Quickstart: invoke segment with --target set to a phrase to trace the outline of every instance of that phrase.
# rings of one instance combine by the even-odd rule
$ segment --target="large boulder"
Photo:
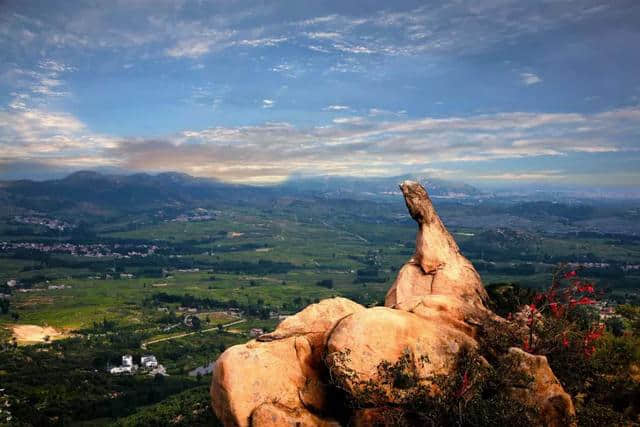
[[[211,394],[213,410],[226,426],[279,425],[283,419],[291,419],[308,420],[317,419],[310,411],[321,413],[326,405],[326,383],[323,377],[322,352],[326,334],[338,320],[356,311],[365,310],[363,306],[343,298],[332,298],[309,306],[299,313],[284,320],[273,333],[264,335],[246,344],[234,346],[226,350],[215,363],[212,375]],[[258,415],[252,413],[263,403],[277,403],[278,416],[272,417],[280,421],[269,424],[264,407]],[[255,416],[258,421],[250,421]]]
[[[545,357],[528,353],[518,348],[510,348],[507,354],[504,358],[503,363],[513,365],[513,373],[509,376],[515,380],[506,390],[512,398],[529,408],[534,408],[539,418],[540,425],[552,427],[560,427],[574,425],[575,409],[571,398],[565,391],[551,369]]]
[[[259,406],[252,412],[250,425],[255,426],[271,426],[294,427],[341,427],[337,421],[319,417],[308,411],[303,409],[291,409],[277,403],[266,403]]]
[[[327,342],[327,353],[326,360],[332,377],[340,387],[362,404],[397,403],[408,393],[413,393],[415,387],[430,387],[429,379],[439,375],[450,375],[455,368],[458,356],[462,348],[474,349],[477,343],[465,333],[445,323],[429,322],[411,313],[384,307],[375,307],[346,317],[336,325]],[[387,363],[394,365],[403,358],[407,377],[423,379],[413,384],[409,384],[400,391],[396,390],[381,377],[380,367]]]

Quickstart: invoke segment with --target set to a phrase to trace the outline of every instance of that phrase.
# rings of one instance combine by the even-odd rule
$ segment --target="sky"
[[[640,182],[640,2],[636,0],[545,0],[361,1],[220,1],[154,0],[66,1],[0,0],[0,179],[42,179],[62,176],[77,169],[125,173],[175,171],[233,182],[270,183],[306,175],[381,176],[417,174],[481,185],[512,185],[521,184],[638,189]]]

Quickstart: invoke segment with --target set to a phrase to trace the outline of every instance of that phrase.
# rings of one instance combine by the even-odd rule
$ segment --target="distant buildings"
[[[166,375],[166,370],[162,365],[158,363],[157,358],[153,355],[145,355],[140,358],[140,367],[133,363],[133,355],[122,355],[122,364],[119,366],[113,367],[107,370],[112,374],[116,375],[123,374],[133,374],[137,372],[139,368],[150,375],[154,375],[158,374],[162,375]]]
[[[148,355],[146,356],[142,356],[141,359],[141,366],[144,368],[151,369],[156,368],[158,367],[158,363],[156,357],[153,355]]]
[[[117,244],[113,245],[101,244],[87,244],[61,243],[16,242],[1,241],[0,244],[0,251],[12,251],[18,249],[23,249],[47,253],[62,253],[75,256],[94,257],[98,258],[105,257],[121,258],[146,257],[154,254],[158,248],[156,245],[123,245]]]
[[[137,370],[138,366],[133,364],[133,356],[129,355],[122,355],[122,365],[111,368],[109,371],[112,374],[132,374]]]

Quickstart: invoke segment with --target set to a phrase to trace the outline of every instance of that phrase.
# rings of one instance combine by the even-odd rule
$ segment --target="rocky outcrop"
[[[533,424],[555,426],[570,424],[574,411],[571,399],[558,382],[544,357],[530,355],[515,347],[506,351],[487,338],[487,330],[505,325],[506,321],[493,313],[486,306],[487,296],[478,273],[464,256],[438,216],[424,188],[417,183],[407,181],[400,186],[409,212],[418,225],[415,253],[399,272],[385,299],[385,307],[365,308],[344,298],[332,298],[309,306],[299,313],[284,320],[275,330],[243,345],[234,346],[223,353],[214,366],[211,388],[212,406],[219,419],[227,426],[266,426],[295,425],[308,426],[394,424],[393,419],[407,420],[401,406],[410,401],[420,406],[430,400],[445,402],[452,398],[459,399],[474,385],[466,378],[470,368],[465,367],[464,380],[459,384],[461,361],[472,355],[477,366],[488,368],[492,363],[513,367],[503,375],[515,379],[505,387],[504,394],[533,414]],[[348,400],[357,405],[345,405]],[[458,390],[450,388],[455,383]]]
[[[428,322],[415,314],[385,307],[376,307],[353,314],[339,322],[328,339],[326,360],[332,375],[338,386],[350,394],[362,396],[360,404],[375,405],[380,400],[390,404],[397,404],[413,391],[411,387],[404,387],[400,393],[380,379],[379,366],[386,361],[395,362],[405,355],[409,362],[408,370],[418,378],[430,378],[436,375],[448,375],[455,369],[458,354],[463,347],[470,349],[475,348],[478,343],[457,328],[444,323]],[[417,387],[432,386],[422,382],[413,385]],[[362,394],[364,385],[368,388],[366,396]]]
[[[530,354],[518,348],[510,348],[508,354],[504,357],[507,364],[510,359],[515,361],[512,378],[528,377],[527,381],[517,382],[508,387],[508,393],[516,400],[528,407],[536,408],[542,425],[557,427],[571,425],[571,416],[575,414],[571,397],[566,393],[553,373],[545,357]]]
[[[289,421],[303,425],[330,425],[331,420],[323,420],[311,412],[321,413],[328,406],[322,354],[327,333],[344,317],[365,309],[361,305],[344,298],[332,298],[309,306],[297,314],[286,319],[272,333],[263,335],[243,345],[234,346],[225,351],[215,363],[212,376],[211,395],[213,409],[220,420],[227,426],[272,425],[287,425]],[[274,419],[273,423],[266,423],[270,419]],[[271,405],[266,409],[265,404]]]

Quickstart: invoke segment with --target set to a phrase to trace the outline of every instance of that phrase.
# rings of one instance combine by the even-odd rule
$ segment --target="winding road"
[[[218,330],[218,326],[198,331],[191,332],[163,338],[161,338],[141,343],[141,348],[146,350],[148,345],[164,341],[166,341],[193,335],[199,333],[209,332],[211,331]],[[222,328],[226,328],[248,321],[245,319],[239,319],[239,320],[229,323],[222,325]]]

